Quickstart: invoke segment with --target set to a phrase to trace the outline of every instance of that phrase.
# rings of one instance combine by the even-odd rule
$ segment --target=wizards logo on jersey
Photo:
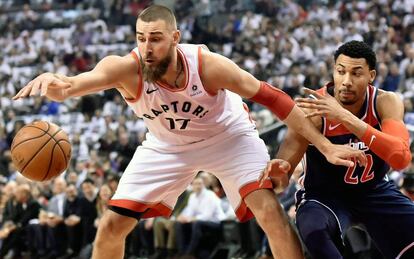
[[[353,143],[350,138],[348,146],[349,145],[352,148],[356,150],[359,150],[364,151],[364,152],[369,150],[369,148],[364,142],[355,140]]]

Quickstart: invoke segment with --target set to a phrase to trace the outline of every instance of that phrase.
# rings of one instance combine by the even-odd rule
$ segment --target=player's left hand
[[[295,100],[298,107],[310,109],[314,111],[304,115],[308,118],[316,116],[321,116],[325,117],[330,120],[340,122],[343,117],[344,112],[346,111],[338,102],[335,98],[326,92],[326,85],[321,89],[323,89],[324,95],[323,95],[312,89],[304,88],[304,92],[309,95],[313,95],[317,99],[309,98],[296,98]]]
[[[281,192],[288,186],[289,182],[289,180],[288,173],[291,167],[290,163],[284,160],[280,159],[274,159],[268,162],[266,167],[258,179],[259,183],[259,186],[262,186],[265,180],[268,178],[272,181],[274,189],[277,193]]]

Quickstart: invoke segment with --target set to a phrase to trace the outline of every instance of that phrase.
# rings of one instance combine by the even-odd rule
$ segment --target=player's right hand
[[[367,162],[367,159],[365,154],[363,151],[354,149],[351,147],[347,145],[332,144],[328,149],[327,152],[323,153],[327,160],[331,163],[336,165],[340,165],[344,166],[349,167],[355,166],[355,161],[361,166],[366,166]]]
[[[40,75],[31,81],[18,92],[12,99],[15,100],[26,97],[31,96],[39,95],[41,96],[45,96],[54,101],[64,101],[66,94],[66,89],[70,88],[71,84],[57,77],[52,73],[45,73]]]

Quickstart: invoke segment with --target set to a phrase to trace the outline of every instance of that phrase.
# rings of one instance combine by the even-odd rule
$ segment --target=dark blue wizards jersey
[[[346,144],[356,149],[363,150],[367,156],[368,162],[366,167],[360,167],[357,163],[352,167],[337,166],[329,163],[323,155],[311,144],[306,153],[304,168],[305,173],[304,178],[304,184],[306,195],[316,195],[325,193],[349,196],[356,194],[365,192],[375,187],[379,182],[383,180],[386,174],[389,170],[389,165],[372,152],[366,144],[360,140],[343,125],[323,118],[321,130],[323,134],[334,144]],[[360,119],[380,131],[381,127],[375,107],[377,93],[377,89],[369,84],[367,91],[365,101],[362,107],[361,115]],[[328,88],[328,93],[332,90]]]

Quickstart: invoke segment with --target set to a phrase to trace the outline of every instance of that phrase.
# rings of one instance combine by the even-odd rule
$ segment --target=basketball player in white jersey
[[[291,99],[281,91],[257,79],[223,56],[207,51],[200,46],[179,44],[180,35],[173,12],[166,7],[153,5],[141,12],[136,23],[137,48],[124,57],[109,56],[100,61],[92,71],[70,77],[48,73],[42,74],[30,82],[13,98],[16,99],[39,94],[55,101],[62,101],[67,98],[95,93],[115,87],[139,117],[143,118],[149,130],[146,141],[138,148],[122,177],[117,190],[110,203],[110,208],[101,220],[94,245],[93,259],[123,258],[125,238],[134,227],[139,219],[157,216],[169,216],[179,195],[185,190],[195,176],[196,172],[202,170],[212,172],[219,178],[238,217],[241,221],[250,219],[254,215],[268,237],[272,251],[277,258],[303,258],[301,247],[297,237],[290,227],[281,207],[272,191],[272,182],[268,178],[261,187],[257,180],[269,161],[269,155],[243,105],[241,96],[265,105],[290,127],[313,143],[331,163],[347,166],[353,165],[349,158],[357,156],[363,164],[365,158],[362,153],[345,146],[333,145],[317,131]],[[281,159],[274,170],[288,171],[290,165]]]

